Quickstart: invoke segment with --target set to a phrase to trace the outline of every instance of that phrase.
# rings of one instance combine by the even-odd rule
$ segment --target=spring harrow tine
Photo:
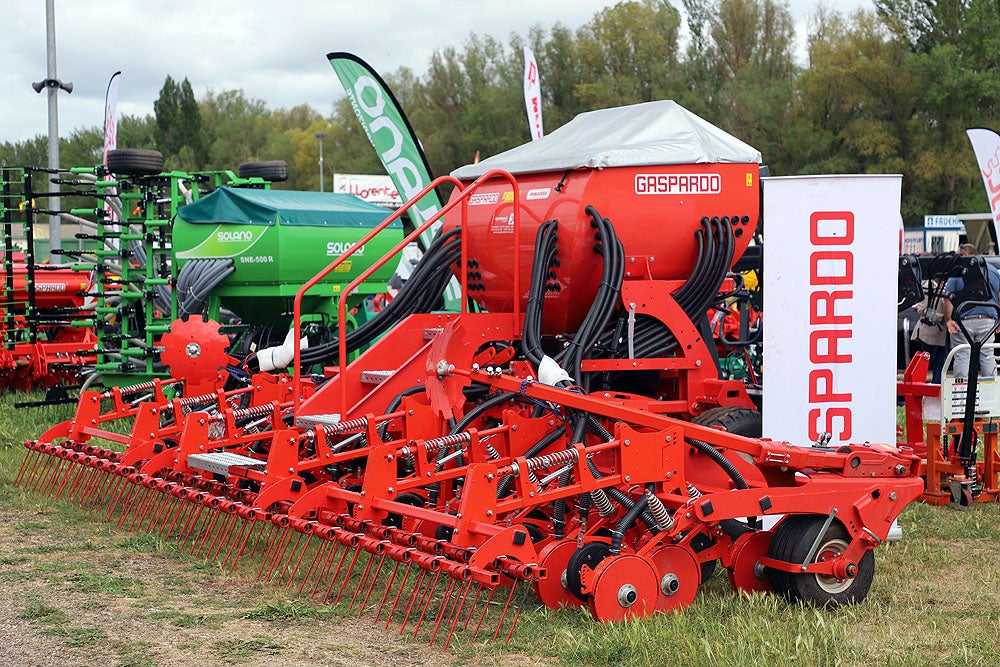
[[[360,576],[354,593],[348,606],[348,610],[353,610],[355,604],[359,596],[364,589],[365,584],[371,575],[373,585],[377,577],[377,571],[373,576],[371,573],[375,558],[375,554],[369,554],[363,570]],[[381,566],[381,561],[384,561],[384,551],[380,558],[379,570]],[[363,599],[367,600],[367,596]]]
[[[426,584],[425,581],[428,577],[429,571],[423,568],[418,568],[418,575],[410,592],[409,600],[404,610],[404,616],[399,634],[401,635],[404,633],[412,611],[416,602],[421,596],[421,592]]]
[[[404,563],[400,560],[394,559],[394,564],[392,572],[389,576],[381,599],[379,603],[373,624],[377,624],[379,621],[385,604],[392,589],[394,583],[400,567]]]
[[[206,505],[206,506],[216,510],[209,513],[208,519],[194,536],[189,553],[196,556],[200,557],[205,546],[208,540],[213,537],[216,526],[222,513],[218,508],[218,504]]]
[[[415,638],[419,632],[420,627],[436,591],[440,580],[440,569],[433,571],[433,577],[430,583],[425,585],[425,594],[423,597],[423,601],[420,606],[420,613],[412,636]]]
[[[297,527],[298,535],[296,539],[296,545],[289,558],[285,561],[285,566],[279,578],[277,583],[285,582],[285,587],[288,588],[294,580],[301,564],[312,543],[313,533],[313,527],[311,523],[307,523]],[[284,580],[287,574],[287,581]]]
[[[297,592],[301,594],[314,572],[318,572],[316,569],[317,564],[322,562],[326,557],[326,552],[331,549],[333,544],[329,539],[324,539],[323,535],[319,535],[319,543],[314,552],[309,566],[301,579]]]
[[[506,601],[501,612],[497,627],[492,639],[495,641],[499,636],[503,626],[517,587],[516,585],[512,585]],[[508,642],[513,632],[513,627],[517,620],[517,616],[516,614],[513,623],[512,621],[510,632],[508,633],[507,640]]]
[[[460,621],[463,609],[473,586],[474,582],[470,580],[464,583],[458,597],[458,602],[453,611],[450,622],[449,633],[442,649],[446,651],[449,646]],[[477,592],[473,602],[473,609],[482,585],[476,585]],[[468,617],[471,617],[471,609]]]
[[[245,534],[238,541],[239,547],[236,551],[235,556],[231,553],[236,546],[237,542],[234,542],[233,547],[227,555],[223,565],[229,562],[229,559],[232,554],[233,559],[229,568],[229,572],[233,572],[247,545],[250,541],[257,526],[262,525],[261,530],[257,531],[259,537],[265,528],[264,521],[257,518],[249,518],[247,521],[248,527]]]
[[[447,614],[448,608],[451,606],[453,597],[458,584],[455,578],[448,577],[447,585],[445,591],[440,600],[438,611],[435,617],[434,623],[434,627],[429,640],[428,645],[433,645],[434,641],[442,623]]]
[[[215,562],[220,552],[232,539],[233,533],[239,521],[239,517],[232,508],[226,510],[227,516],[223,519],[224,525],[222,529],[217,532],[215,537],[206,553],[206,558],[211,561]]]
[[[42,456],[33,450],[29,449],[22,459],[11,485],[15,487],[20,487],[22,482],[37,463],[36,459]]]
[[[399,585],[391,608],[386,618],[385,630],[388,628],[395,613],[400,600],[403,593],[406,589],[406,585],[408,578],[413,566],[408,564],[404,571],[403,578]],[[422,572],[424,570],[417,568]],[[376,623],[378,618],[376,617]]]
[[[281,557],[284,553],[292,537],[292,532],[288,530],[284,530],[279,533],[277,539],[273,543],[262,561],[261,566],[257,574],[257,580],[260,581],[265,569],[267,569],[267,574],[264,578],[264,581],[270,581],[274,571],[278,564]]]
[[[483,622],[489,610],[493,600],[496,590],[495,588],[491,588],[489,597],[484,605],[482,614],[481,614],[475,630],[473,634],[473,641],[477,637]]]
[[[341,563],[346,555],[346,550],[342,550],[340,542],[336,540],[333,536],[327,538],[330,542],[330,546],[327,550],[329,554],[317,575],[315,583],[310,593],[310,598],[315,600],[319,591],[327,577],[329,572],[337,558],[338,553],[345,551],[341,555]]]

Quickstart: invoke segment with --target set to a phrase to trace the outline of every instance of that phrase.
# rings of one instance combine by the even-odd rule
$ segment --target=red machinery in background
[[[93,364],[96,338],[89,312],[85,307],[86,294],[93,285],[87,275],[69,268],[35,264],[22,253],[7,253],[0,277],[3,297],[0,304],[0,391],[6,388],[25,391],[37,386],[50,387],[57,384],[72,385],[79,381],[82,369]]]

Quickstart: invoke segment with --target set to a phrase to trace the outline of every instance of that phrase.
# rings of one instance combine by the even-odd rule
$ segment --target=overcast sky
[[[242,89],[247,97],[264,100],[272,110],[307,103],[325,115],[331,111],[333,102],[344,94],[324,55],[332,51],[349,51],[363,58],[384,76],[404,65],[421,74],[434,50],[451,46],[461,49],[471,33],[493,36],[506,45],[511,34],[526,36],[535,23],[550,29],[557,21],[575,31],[602,9],[618,3],[614,0],[371,0],[362,3],[356,0],[215,0],[210,2],[187,0],[102,0],[98,2],[55,0],[57,78],[74,86],[73,94],[58,93],[60,135],[66,136],[76,128],[102,126],[106,85],[114,71],[122,69],[118,113],[149,115],[167,74],[179,80],[188,77],[199,99],[207,90]],[[4,47],[3,66],[0,70],[0,141],[19,141],[47,133],[47,94],[35,94],[30,83],[47,78],[45,0],[4,0],[4,19],[0,23],[0,42]],[[801,40],[819,1],[839,11],[871,7],[871,0],[788,0]]]

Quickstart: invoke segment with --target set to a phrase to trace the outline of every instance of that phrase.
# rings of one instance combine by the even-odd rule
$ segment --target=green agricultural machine
[[[287,180],[287,165],[280,161],[247,162],[236,171],[165,171],[162,154],[151,150],[127,149],[110,151],[107,166],[50,171],[31,168],[61,185],[62,202],[75,205],[67,210],[48,210],[13,180],[4,210],[28,222],[42,215],[58,214],[65,224],[78,224],[77,248],[59,251],[69,261],[62,265],[44,265],[32,258],[27,268],[45,276],[57,269],[82,276],[84,287],[75,292],[75,315],[95,331],[96,343],[79,376],[93,368],[95,377],[108,386],[130,385],[173,375],[194,380],[188,385],[208,390],[228,375],[219,370],[235,361],[226,354],[236,349],[238,357],[277,346],[267,363],[282,363],[296,289],[388,216],[389,212],[351,195],[270,190],[271,183]],[[390,234],[365,253],[360,248],[337,276],[303,304],[312,334],[337,327],[335,296],[367,266],[363,257],[380,258],[403,234],[398,222]],[[351,299],[349,320],[352,328],[367,320],[373,309],[374,296],[385,293],[393,268],[377,271]]]

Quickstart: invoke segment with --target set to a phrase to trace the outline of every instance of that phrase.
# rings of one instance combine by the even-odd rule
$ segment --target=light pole
[[[47,78],[40,82],[31,83],[33,88],[39,94],[44,89],[48,91],[48,169],[54,170],[59,168],[59,143],[57,94],[60,89],[70,94],[74,88],[72,83],[58,81],[56,70],[55,21],[54,0],[46,0],[47,64]],[[54,263],[63,260],[55,250],[61,250],[61,227],[58,213],[49,217],[50,260]],[[60,188],[58,183],[50,183],[49,191],[57,196],[50,197],[48,209],[59,210],[59,200],[58,195]]]
[[[318,132],[313,134],[319,141],[319,191],[324,193],[324,166],[323,143],[323,139],[328,135],[325,133]]]

